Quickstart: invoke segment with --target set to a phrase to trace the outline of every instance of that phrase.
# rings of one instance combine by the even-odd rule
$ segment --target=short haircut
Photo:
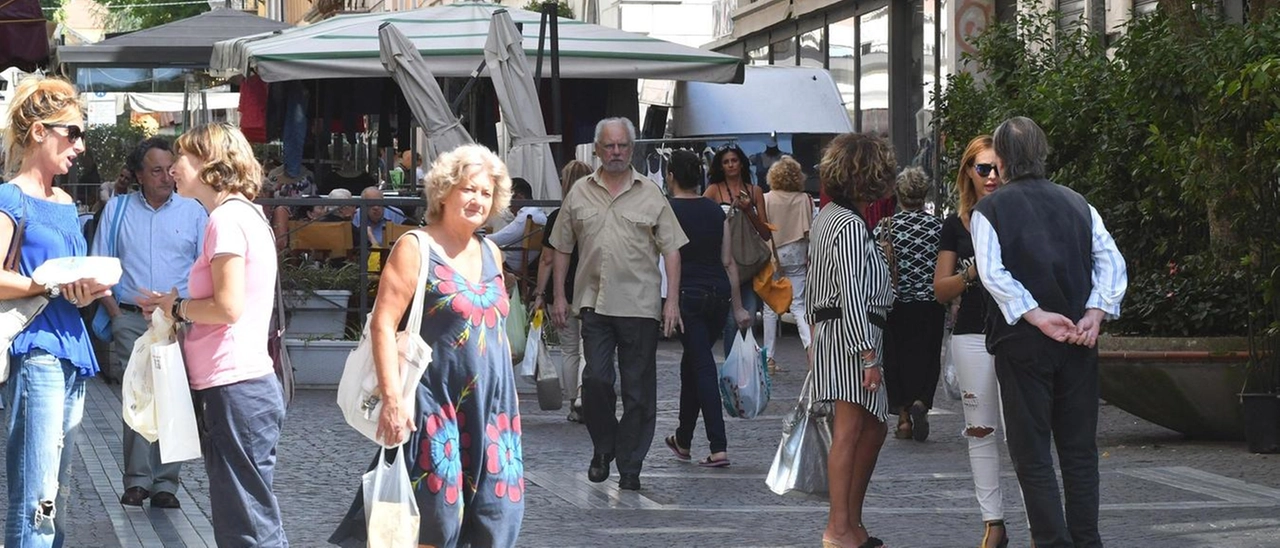
[[[202,183],[210,186],[216,191],[239,192],[252,201],[256,198],[261,186],[262,170],[247,140],[239,130],[226,123],[212,123],[193,128],[179,137],[176,142],[176,149],[179,154],[190,154],[201,160],[204,164],[197,176]]]
[[[801,165],[790,155],[784,155],[770,167],[766,176],[769,187],[774,190],[797,192],[803,191],[805,177]]]
[[[126,166],[129,171],[136,176],[136,174],[144,169],[144,161],[147,154],[153,149],[157,149],[172,153],[172,149],[168,140],[159,136],[155,136],[140,141],[126,158]]]
[[[511,181],[505,164],[492,152],[482,145],[471,144],[458,147],[437,157],[424,179],[425,185],[424,193],[427,203],[426,218],[429,224],[440,221],[443,215],[443,202],[455,187],[467,179],[470,167],[480,167],[493,181],[493,202],[486,222],[490,220],[500,211],[508,207],[511,197]]]
[[[889,193],[897,170],[896,158],[892,147],[885,138],[876,135],[859,133],[847,133],[835,137],[825,149],[819,167],[819,174],[823,190],[835,200],[869,203],[882,199]]]
[[[704,171],[701,157],[693,152],[681,149],[672,152],[668,167],[671,177],[667,178],[667,183],[683,190],[697,189],[704,179]]]
[[[1034,121],[1026,117],[1018,116],[1008,119],[999,125],[993,135],[993,147],[1002,164],[1002,178],[1006,181],[1012,181],[1024,178],[1046,178],[1045,165],[1049,150],[1046,134]]]
[[[732,153],[738,156],[741,168],[740,171],[740,177],[743,183],[749,185],[753,184],[749,158],[746,155],[744,151],[735,144],[731,144],[721,147],[715,154],[708,168],[709,173],[708,178],[708,184],[717,184],[725,181],[725,175],[722,163],[723,158],[727,155]]]
[[[898,174],[895,185],[895,191],[899,202],[904,210],[914,210],[923,206],[931,189],[931,185],[926,173],[921,167],[908,167]]]
[[[611,124],[620,124],[625,128],[628,138],[628,143],[634,143],[636,139],[636,130],[634,125],[631,120],[625,117],[611,117],[600,120],[597,124],[594,135],[594,144],[600,144],[604,128]]]

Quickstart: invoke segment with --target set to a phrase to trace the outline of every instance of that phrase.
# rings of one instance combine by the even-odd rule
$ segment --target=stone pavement
[[[803,380],[800,344],[792,331],[780,342],[777,361],[789,370],[774,376],[774,399],[765,415],[753,420],[728,419],[729,451],[734,465],[726,469],[704,469],[672,459],[661,440],[675,429],[680,347],[676,341],[662,342],[659,349],[659,422],[639,493],[618,491],[615,475],[604,484],[589,484],[584,474],[592,450],[584,427],[564,420],[565,411],[539,412],[532,388],[522,391],[525,467],[528,476],[527,507],[520,545],[534,547],[659,546],[818,546],[826,517],[825,500],[773,495],[762,482],[779,439],[782,415],[789,410]],[[1125,548],[1165,546],[1280,547],[1280,456],[1250,455],[1241,443],[1191,441],[1104,404],[1100,428],[1103,535],[1109,546]],[[895,547],[960,547],[977,545],[981,526],[968,469],[959,404],[940,395],[929,442],[887,439],[867,500],[866,522],[870,532]],[[207,479],[198,460],[183,469],[182,511],[121,508],[119,388],[92,381],[70,486],[68,546],[213,546],[207,506]],[[331,390],[300,391],[279,446],[276,489],[283,506],[285,523],[293,547],[321,547],[346,509],[375,448],[343,423]],[[1029,546],[1016,481],[1009,471],[1004,478],[1006,509],[1013,546]],[[708,451],[700,429],[694,447],[695,458]]]

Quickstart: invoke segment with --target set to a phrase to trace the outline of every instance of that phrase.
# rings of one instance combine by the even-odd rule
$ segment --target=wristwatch
[[[50,283],[45,285],[45,296],[50,300],[58,298],[61,294],[61,288],[59,285]]]

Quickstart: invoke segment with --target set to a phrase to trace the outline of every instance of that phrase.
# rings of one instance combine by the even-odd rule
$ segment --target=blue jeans
[[[11,548],[57,547],[62,545],[67,526],[58,510],[66,504],[58,498],[61,487],[67,487],[67,472],[82,419],[85,385],[75,366],[40,349],[34,349],[24,355],[10,355],[11,371],[2,391],[7,413],[7,437],[6,471],[8,482],[8,506],[5,529],[5,546]],[[69,489],[61,489],[62,496],[69,494]]]
[[[749,280],[740,286],[740,294],[744,308],[750,315],[752,324],[747,329],[753,329],[756,315],[760,308],[761,302],[753,287],[753,281]],[[733,315],[731,306],[726,313],[726,321],[723,328],[723,341],[724,357],[727,359],[734,341],[741,330],[737,328],[737,323]]]
[[[712,349],[726,319],[730,304],[729,295],[701,288],[681,288],[680,293],[681,317],[684,328],[680,335],[683,351],[680,367],[681,377],[679,408],[679,425],[676,431],[676,441],[680,447],[690,448],[698,417],[701,412],[711,453],[723,452],[728,448],[718,380],[718,370]]]

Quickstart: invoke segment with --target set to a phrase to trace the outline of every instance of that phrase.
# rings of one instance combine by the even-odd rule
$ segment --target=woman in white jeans
[[[977,202],[1000,185],[991,137],[979,136],[970,142],[964,153],[956,183],[960,195],[958,215],[952,215],[944,221],[934,279],[934,291],[937,299],[944,303],[960,298],[951,341],[951,349],[961,390],[970,461],[976,493],[985,525],[981,548],[1003,547],[1008,545],[1000,483],[1001,465],[996,433],[1003,437],[1003,423],[999,390],[994,368],[994,357],[987,352],[984,335],[987,295],[978,280],[969,225],[970,214]]]
[[[789,310],[794,317],[801,340],[807,354],[811,340],[810,329],[805,319],[804,296],[805,280],[807,272],[809,231],[814,214],[813,199],[803,191],[805,177],[799,163],[790,156],[784,156],[774,163],[767,173],[767,180],[771,190],[764,194],[765,209],[770,212],[769,219],[773,226],[773,243],[776,247],[781,273],[790,280],[792,288],[792,298]],[[779,370],[774,359],[779,317],[768,305],[763,306],[764,336],[770,372]]]

